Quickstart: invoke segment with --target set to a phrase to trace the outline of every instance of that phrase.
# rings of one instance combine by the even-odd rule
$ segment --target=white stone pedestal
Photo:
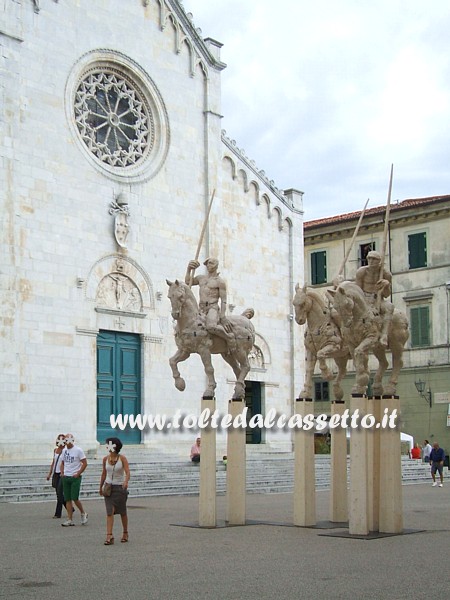
[[[369,530],[372,532],[379,532],[379,519],[380,483],[380,428],[372,427],[367,432],[368,460],[368,488],[369,492],[368,501],[368,518]],[[381,397],[373,397],[368,399],[368,413],[374,415],[376,423],[380,423]]]
[[[390,416],[396,408],[397,412],[397,429],[388,428],[380,429],[380,500],[379,523],[379,531],[383,533],[401,533],[403,529],[402,473],[401,468],[401,440],[399,422],[400,424],[400,401],[398,397],[383,396],[381,400],[381,417],[383,418],[385,408]]]
[[[293,519],[294,525],[301,526],[316,526],[315,486],[315,464],[314,441],[314,430],[306,431],[302,429],[294,429],[294,453],[295,457],[294,472],[294,502]],[[314,412],[314,404],[313,400],[298,398],[295,403],[295,412],[303,418],[307,414]]]
[[[350,435],[350,480],[349,503],[349,533],[352,535],[367,535],[369,531],[368,504],[368,457],[367,430],[362,428],[352,428]],[[351,416],[359,409],[360,418],[367,413],[367,396],[355,395],[351,395],[350,408]]]
[[[201,439],[200,478],[199,495],[199,527],[216,527],[216,428],[207,427],[202,430]],[[216,408],[216,403],[215,398],[211,399],[207,399],[203,398],[201,404],[201,413],[207,409],[213,414]]]
[[[346,429],[340,426],[334,427],[330,430],[331,436],[331,479],[330,502],[329,513],[331,522],[346,522],[348,519],[348,502],[347,479],[347,446]],[[332,415],[343,415],[346,407],[344,401],[332,401]]]
[[[241,427],[237,428],[229,427],[227,434],[227,520],[230,525],[244,525],[246,521],[246,429]],[[245,406],[245,399],[240,400],[231,400],[229,403],[229,413],[234,421],[236,416],[243,413]]]

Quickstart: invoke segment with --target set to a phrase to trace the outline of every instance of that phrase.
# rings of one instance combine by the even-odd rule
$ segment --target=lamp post
[[[431,390],[429,387],[427,391],[425,391],[425,387],[426,383],[419,378],[419,380],[415,381],[415,385],[416,389],[420,396],[426,400],[430,407],[431,409],[432,403],[432,395]]]

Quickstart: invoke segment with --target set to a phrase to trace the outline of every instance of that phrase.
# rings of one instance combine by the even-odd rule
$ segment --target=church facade
[[[176,351],[166,280],[184,279],[187,265],[199,249],[200,263],[211,255],[219,260],[219,271],[228,284],[228,314],[239,314],[251,306],[256,335],[245,391],[249,414],[276,412],[290,415],[303,372],[303,346],[299,329],[292,317],[292,299],[295,282],[303,280],[303,225],[302,194],[294,189],[280,191],[221,128],[221,43],[203,36],[178,0],[78,0],[13,0],[2,4],[0,31],[1,56],[0,119],[2,135],[0,146],[1,267],[0,368],[0,460],[47,457],[57,433],[71,431],[85,451],[94,452],[112,432],[110,414],[165,415],[169,420],[178,413],[198,416],[206,378],[199,356],[193,355],[179,367],[188,385],[183,393],[175,388],[168,360]],[[115,432],[125,443],[149,449],[186,454],[198,432],[188,426],[175,430],[129,428]],[[217,410],[226,415],[233,388],[233,372],[220,356],[214,356]],[[270,450],[291,450],[291,431],[247,429],[247,443]],[[199,242],[213,193],[213,201],[203,240]],[[218,453],[226,447],[225,431],[220,431]]]

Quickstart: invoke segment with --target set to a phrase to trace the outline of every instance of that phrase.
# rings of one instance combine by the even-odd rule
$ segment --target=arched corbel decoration
[[[237,176],[236,171],[236,165],[232,158],[228,155],[224,155],[223,159],[222,159],[224,163],[228,165],[231,169],[231,175],[233,180],[235,180]]]
[[[242,178],[243,189],[246,194],[249,191],[248,176],[245,170],[243,169],[239,169],[238,172],[238,177],[240,181]]]
[[[265,202],[267,210],[267,215],[270,220],[271,216],[271,202],[269,197],[267,194],[263,194],[262,196],[262,200]]]
[[[258,184],[256,181],[252,180],[249,184],[249,191],[253,197],[255,201],[256,206],[260,206],[260,189]]]
[[[274,207],[273,210],[273,212],[277,218],[278,223],[278,227],[279,231],[283,231],[283,215],[281,209],[278,207]]]

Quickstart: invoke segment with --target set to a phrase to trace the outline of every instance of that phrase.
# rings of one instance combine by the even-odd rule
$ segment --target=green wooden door
[[[127,414],[138,415],[141,411],[141,396],[140,392],[141,382],[141,350],[140,339],[138,335],[104,331],[100,331],[97,338],[97,440],[102,444],[109,435],[119,437],[124,444],[135,444],[141,442],[141,432],[138,428],[121,430],[110,428],[110,415]]]
[[[257,414],[261,414],[262,403],[261,400],[261,382],[245,381],[245,402],[248,409],[247,417],[249,422],[250,418]],[[261,435],[262,431],[259,427],[247,427],[246,434],[246,444],[260,444],[262,437]]]

